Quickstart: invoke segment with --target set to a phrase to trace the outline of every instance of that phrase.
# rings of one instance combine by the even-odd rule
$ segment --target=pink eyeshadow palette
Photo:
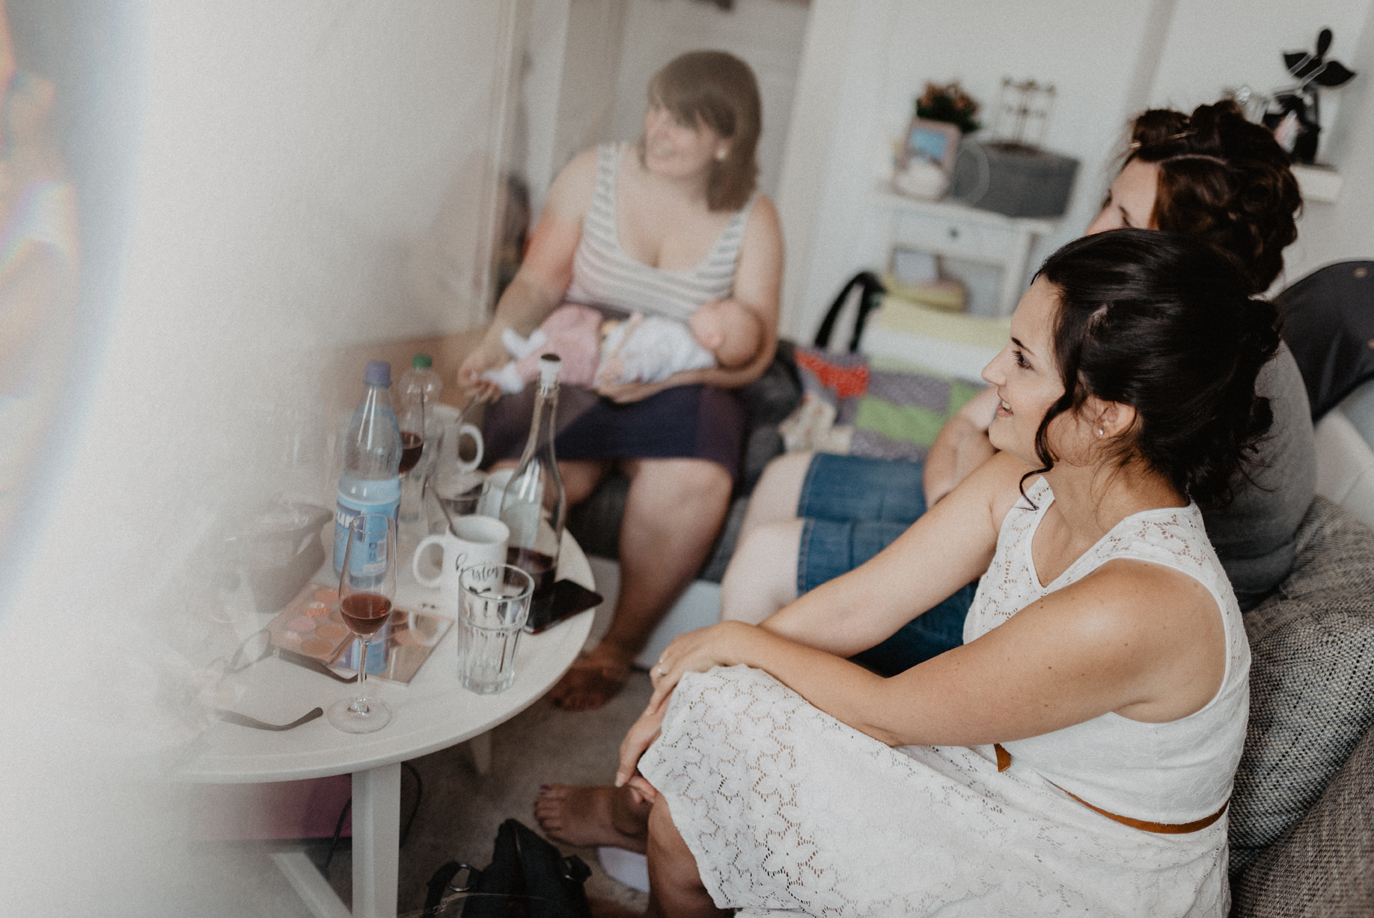
[[[338,590],[316,583],[310,583],[266,626],[274,646],[312,657],[326,663],[330,663],[353,637],[344,622],[337,606]]]
[[[338,608],[338,590],[321,584],[310,582],[267,626],[272,644],[279,648],[310,657],[339,669],[356,669],[357,649],[353,634],[344,623]],[[389,621],[373,640],[374,647],[382,635],[386,636],[380,670],[375,663],[369,666],[368,674],[400,682],[409,682],[434,647],[448,630],[452,621],[443,617],[396,607]]]

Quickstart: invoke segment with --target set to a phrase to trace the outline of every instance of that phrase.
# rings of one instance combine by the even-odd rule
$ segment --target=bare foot
[[[629,787],[618,788],[611,786],[579,786],[555,784],[542,786],[534,807],[534,816],[549,838],[578,847],[611,846],[642,854],[646,852],[648,816],[653,804],[640,800]]]
[[[565,710],[581,711],[599,708],[621,691],[630,674],[630,658],[624,658],[603,644],[596,647],[588,655],[577,660],[550,692],[550,698],[555,705]]]

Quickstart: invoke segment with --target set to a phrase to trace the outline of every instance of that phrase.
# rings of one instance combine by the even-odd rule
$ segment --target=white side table
[[[480,696],[463,689],[456,679],[457,627],[450,627],[409,685],[368,681],[393,709],[393,720],[376,733],[356,735],[335,730],[323,717],[287,732],[258,731],[222,722],[213,723],[204,733],[201,753],[181,766],[176,776],[184,780],[219,784],[277,782],[352,773],[353,905],[351,915],[304,851],[281,851],[272,857],[317,918],[393,918],[397,914],[401,762],[478,737],[517,714],[544,695],[577,658],[590,631],[595,610],[585,611],[537,635],[523,635],[518,645],[516,682],[504,693]],[[316,705],[327,708],[336,698],[349,696],[353,688],[273,657],[245,670],[243,695],[233,709],[270,723],[285,723]],[[587,559],[571,535],[564,533],[557,574],[591,588],[595,586]],[[437,593],[414,583],[408,558],[398,571],[397,605],[419,609]],[[332,563],[326,559],[319,582],[332,574]],[[273,616],[264,613],[262,625]]]
[[[884,259],[889,258],[894,248],[900,246],[991,265],[1002,269],[1002,279],[995,311],[998,316],[1011,315],[1024,290],[1031,249],[1037,238],[1052,233],[1058,226],[1058,219],[1009,217],[995,212],[974,208],[952,200],[923,201],[900,194],[888,183],[882,183],[875,191],[874,202],[888,215],[883,243]]]

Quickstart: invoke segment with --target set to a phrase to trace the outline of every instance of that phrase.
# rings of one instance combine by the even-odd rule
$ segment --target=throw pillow
[[[1317,496],[1298,531],[1295,568],[1271,596],[1244,616],[1252,652],[1250,716],[1245,749],[1237,771],[1230,812],[1231,872],[1236,876],[1316,802],[1374,720],[1374,533],[1339,506]]]
[[[943,424],[981,389],[959,379],[891,359],[852,353],[834,354],[818,348],[796,348],[796,362],[803,389],[803,402],[781,426],[788,451],[815,450],[891,459],[923,460]]]

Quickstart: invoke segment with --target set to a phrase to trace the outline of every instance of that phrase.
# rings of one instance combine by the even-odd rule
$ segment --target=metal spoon
[[[434,502],[438,504],[449,528],[445,531],[453,531],[453,527],[454,521],[443,501],[438,499],[436,494]],[[424,494],[430,491],[431,478],[426,476],[422,488],[422,503]]]
[[[318,718],[324,714],[322,707],[316,707],[301,717],[290,723],[282,725],[270,724],[239,713],[222,709],[214,709],[215,716],[224,721],[251,728],[273,731],[282,731],[289,730]]]

